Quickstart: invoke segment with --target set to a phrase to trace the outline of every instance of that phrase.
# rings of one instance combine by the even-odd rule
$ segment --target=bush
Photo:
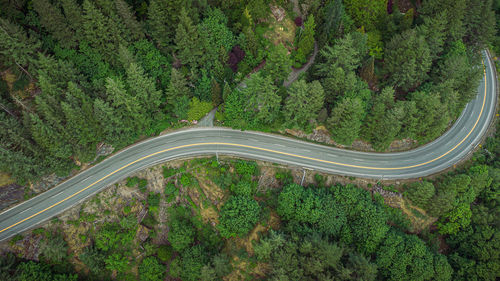
[[[195,231],[191,223],[187,219],[179,218],[180,219],[175,219],[171,222],[170,226],[170,230],[168,234],[168,240],[171,244],[174,250],[181,252],[188,247],[194,242]]]
[[[127,179],[126,186],[131,188],[137,186],[137,185],[139,182],[139,178],[137,177],[130,177],[128,178]]]
[[[193,97],[189,103],[188,118],[189,121],[198,120],[205,116],[207,114],[212,110],[213,106],[211,102],[201,101],[197,98]]]
[[[146,179],[140,179],[138,183],[138,187],[141,192],[145,192],[146,190],[147,183],[148,183]]]
[[[173,250],[172,246],[168,245],[161,245],[160,247],[159,245],[157,252],[157,256],[162,262],[166,262],[170,260],[172,258]]]
[[[164,279],[165,271],[165,267],[161,265],[156,257],[148,257],[144,259],[139,267],[139,276],[141,281],[151,281],[162,280]]]
[[[220,214],[221,214],[220,221],[218,226],[221,234],[224,237],[245,236],[255,225],[260,217],[261,208],[257,201],[251,198],[244,196],[233,196],[222,206]]]

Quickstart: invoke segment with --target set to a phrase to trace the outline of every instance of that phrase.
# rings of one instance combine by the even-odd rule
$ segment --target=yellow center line
[[[87,190],[98,183],[118,172],[140,161],[168,151],[190,147],[208,145],[222,145],[240,147],[263,151],[305,159],[336,165],[355,168],[378,170],[396,170],[407,169],[422,166],[435,161],[445,156],[454,150],[464,142],[470,135],[478,124],[483,112],[485,104],[487,91],[487,79],[484,61],[483,62],[483,66],[485,86],[483,101],[480,113],[474,125],[467,135],[456,145],[448,151],[440,156],[426,162],[410,166],[387,168],[363,166],[341,163],[304,156],[263,148],[247,145],[231,143],[213,142],[190,144],[178,146],[166,149],[147,155],[131,162],[106,175],[88,186],[42,210],[19,221],[1,230],[0,233],[1,233],[34,217],[66,201]]]

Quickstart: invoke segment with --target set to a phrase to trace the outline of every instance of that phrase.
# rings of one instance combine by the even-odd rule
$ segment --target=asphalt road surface
[[[199,128],[183,130],[147,140],[132,146],[112,156],[93,167],[82,172],[49,190],[0,214],[0,242],[25,230],[32,228],[69,208],[138,170],[177,158],[201,155],[232,155],[303,167],[309,169],[350,176],[383,179],[401,179],[421,177],[441,171],[460,161],[478,145],[485,133],[495,113],[496,97],[496,88],[495,75],[489,58],[484,52],[484,76],[476,98],[470,102],[452,128],[434,142],[410,151],[395,153],[368,153],[345,150],[313,144],[288,138],[255,132],[233,130],[222,128]]]

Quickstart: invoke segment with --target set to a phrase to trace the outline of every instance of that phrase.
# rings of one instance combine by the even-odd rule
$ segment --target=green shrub
[[[218,226],[221,234],[224,237],[245,236],[255,225],[260,217],[261,208],[257,201],[251,198],[244,196],[233,196],[222,206],[220,214],[221,214],[220,221]]]
[[[166,262],[170,260],[172,258],[173,250],[172,246],[168,245],[162,245],[158,247],[157,254],[158,257],[161,261]]]
[[[127,179],[126,186],[131,188],[137,186],[137,185],[139,182],[139,178],[137,177],[130,177],[128,178]]]
[[[193,97],[189,103],[188,118],[189,121],[198,120],[205,116],[207,114],[212,110],[213,106],[211,102],[201,101],[196,97]]]
[[[145,192],[146,190],[147,183],[148,183],[146,179],[140,179],[138,183],[138,187],[141,192]]]

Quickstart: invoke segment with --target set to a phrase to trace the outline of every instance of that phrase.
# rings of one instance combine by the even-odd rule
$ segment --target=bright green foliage
[[[170,80],[170,73],[171,67],[167,57],[161,54],[159,50],[149,41],[145,40],[140,40],[135,43],[131,48],[135,56],[137,62],[145,71],[148,75],[156,81],[158,88],[162,89],[166,89]]]
[[[411,29],[399,34],[394,35],[390,41],[386,45],[384,63],[384,69],[390,76],[389,80],[393,85],[406,91],[414,88],[418,86],[427,78],[427,74],[431,68],[432,60],[430,50],[424,36],[419,34],[413,29]]]
[[[241,181],[236,184],[231,185],[231,190],[234,194],[244,196],[250,196],[253,194],[253,190],[254,188],[252,183],[248,181]]]
[[[308,84],[303,79],[295,82],[289,87],[288,92],[289,95],[285,102],[285,105],[283,109],[283,114],[287,120],[287,123],[295,125],[301,128],[305,127],[311,120],[315,120],[317,117],[319,112],[323,106],[325,96],[323,88],[318,81],[314,81]]]
[[[187,249],[187,250],[182,253],[181,264],[182,271],[180,273],[180,277],[184,280],[192,281],[199,280],[201,274],[201,270],[204,264],[208,262],[207,254],[205,249],[203,249],[201,245],[197,245]]]
[[[175,219],[171,221],[170,225],[170,230],[168,235],[168,239],[172,246],[175,251],[181,252],[187,248],[193,243],[194,239],[195,233],[194,229],[192,225],[188,220],[183,218],[178,218],[180,219]]]
[[[107,256],[105,260],[106,268],[107,269],[111,271],[115,270],[120,273],[125,272],[128,268],[129,270],[129,262],[127,258],[118,253],[114,253],[108,256]]]
[[[212,110],[213,106],[211,102],[204,101],[200,101],[197,97],[193,97],[190,102],[189,105],[189,110],[187,114],[188,117],[187,117],[189,121],[195,120],[199,120],[207,114]]]
[[[332,112],[327,124],[332,134],[334,140],[342,144],[348,145],[352,144],[353,141],[359,137],[360,130],[362,123],[362,119],[365,114],[363,107],[359,99],[345,98],[334,108],[333,107]]]
[[[153,257],[148,257],[144,259],[143,259],[139,267],[139,277],[141,281],[153,281],[162,280],[164,279],[165,271],[165,267],[159,263],[157,258]]]
[[[377,257],[376,261],[381,275],[388,280],[434,280],[435,273],[434,264],[434,259],[439,259],[440,268],[447,267],[445,262],[441,257],[433,255],[427,248],[423,241],[416,236],[404,234],[391,230],[377,252]],[[450,280],[450,276],[442,275],[443,280]]]
[[[376,28],[377,23],[382,19],[386,13],[387,4],[387,0],[344,0],[343,2],[345,6],[347,12],[353,19],[356,23],[358,27],[364,27],[368,30],[372,30]]]
[[[279,45],[272,47],[268,54],[266,59],[266,63],[263,69],[264,75],[266,75],[278,85],[280,85],[288,76],[291,71],[292,63],[289,54],[288,56],[288,51],[283,45],[279,44]]]
[[[304,29],[300,35],[299,40],[297,44],[297,53],[295,56],[295,61],[302,64],[306,62],[308,56],[310,55],[314,48],[315,37],[315,28],[314,15],[309,15],[304,25]]]
[[[421,181],[413,183],[412,183],[406,192],[406,196],[409,198],[412,203],[420,207],[425,208],[425,206],[427,206],[428,201],[433,197],[435,193],[435,189],[433,184],[431,182],[425,181],[419,182]]]
[[[258,221],[261,209],[257,201],[246,196],[233,196],[222,206],[220,213],[220,222],[218,227],[222,236],[227,238],[230,237],[241,237],[246,235],[255,225]]]
[[[197,67],[202,54],[198,29],[193,23],[191,19],[187,13],[187,10],[183,8],[179,16],[179,23],[176,30],[175,38],[175,42],[176,46],[177,56],[183,64],[187,65],[193,68]]]
[[[452,210],[442,216],[440,221],[437,224],[440,234],[457,234],[460,229],[467,227],[470,223],[470,221],[472,214],[469,204],[460,204]]]

